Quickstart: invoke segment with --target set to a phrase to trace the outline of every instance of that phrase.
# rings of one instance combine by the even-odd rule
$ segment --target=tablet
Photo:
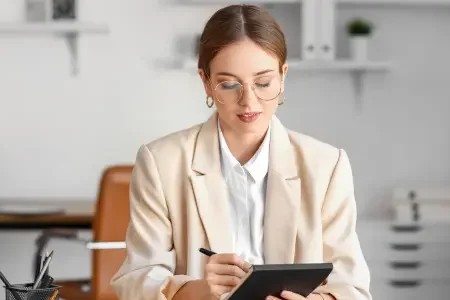
[[[333,269],[332,263],[306,263],[304,264],[281,264],[253,265],[250,270],[239,285],[235,287],[225,299],[228,300],[263,300],[270,295],[280,297],[281,291],[287,290],[301,295],[306,298],[310,294],[325,281]]]

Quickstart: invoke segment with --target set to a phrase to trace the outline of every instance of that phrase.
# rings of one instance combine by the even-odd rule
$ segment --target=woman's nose
[[[243,89],[241,101],[239,103],[242,105],[249,105],[253,103],[254,102],[258,102],[258,98],[256,96],[254,91],[253,84],[248,83],[243,85]]]

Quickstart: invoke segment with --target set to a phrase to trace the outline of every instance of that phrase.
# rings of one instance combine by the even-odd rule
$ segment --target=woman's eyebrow
[[[220,72],[216,73],[217,76],[221,76],[219,75],[224,76],[237,77],[237,76],[231,73],[225,72]]]
[[[255,76],[257,76],[272,72],[275,70],[269,69],[265,69],[267,70],[263,70],[253,74]]]
[[[275,70],[270,69],[266,69],[255,73],[253,73],[253,76],[257,76],[272,72]],[[239,77],[231,73],[227,72],[219,72],[215,74],[218,76],[222,75],[223,76],[228,76],[237,78]]]

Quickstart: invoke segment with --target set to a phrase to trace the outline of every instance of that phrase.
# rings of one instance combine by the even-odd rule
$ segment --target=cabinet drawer
[[[417,280],[434,281],[436,280],[443,281],[450,285],[450,261],[441,262],[437,261],[433,262],[423,261],[412,261],[410,262],[396,262],[374,263],[368,263],[371,276],[374,281],[393,280]]]
[[[405,281],[404,285],[394,286],[387,283],[375,283],[371,285],[371,293],[374,300],[414,300],[437,299],[448,299],[450,294],[450,285],[443,283],[439,282],[435,283],[423,283],[416,286],[410,286]]]
[[[389,259],[392,261],[405,261],[418,260],[430,262],[444,262],[442,263],[450,262],[450,243],[433,243],[435,244],[427,243],[394,243],[388,246]]]
[[[396,243],[429,243],[433,244],[450,243],[450,225],[445,223],[437,224],[413,225],[395,225],[383,222],[363,222],[358,225],[357,230],[359,238],[362,243],[375,245]]]
[[[409,261],[413,260],[430,261],[450,261],[450,242],[446,243],[408,243],[397,242],[393,243],[388,243],[379,245],[375,247],[374,245],[366,244],[361,243],[361,247],[366,260],[371,261],[376,261],[380,262],[385,261]]]

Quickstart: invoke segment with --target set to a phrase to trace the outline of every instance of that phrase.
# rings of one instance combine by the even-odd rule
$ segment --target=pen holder
[[[33,283],[27,284],[17,284],[10,287],[5,287],[6,296],[6,300],[58,300],[60,299],[59,295],[59,291],[62,286],[52,285],[47,288],[36,289],[32,289]]]

